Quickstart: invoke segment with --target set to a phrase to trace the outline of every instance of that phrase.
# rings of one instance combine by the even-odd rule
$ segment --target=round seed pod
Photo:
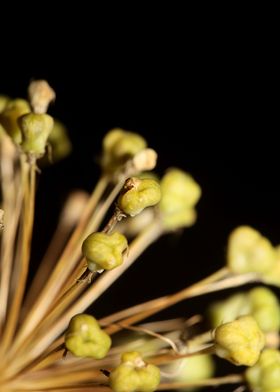
[[[159,368],[154,365],[145,363],[139,353],[135,352],[129,352],[123,354],[121,360],[121,364],[118,366],[111,372],[109,380],[110,386],[114,392],[135,392],[139,391],[146,392],[151,392],[156,390],[159,384],[160,380],[160,372]]]
[[[128,249],[128,244],[125,236],[117,232],[112,234],[108,234],[100,232],[90,234],[83,243],[82,248],[82,252],[88,263],[88,267],[91,272],[102,269],[109,270],[113,269],[122,264],[123,260],[123,253]]]
[[[253,317],[249,316],[242,316],[234,321],[220,325],[216,328],[215,333],[216,353],[219,357],[224,358],[237,365],[242,365],[251,366],[256,363],[263,348],[265,343],[265,338],[257,323]]]
[[[90,315],[84,314],[76,314],[71,320],[65,335],[65,345],[67,349],[74,355],[80,357],[91,357],[96,359],[100,359],[104,358],[107,354],[111,346],[111,340],[110,336],[101,329],[98,323],[94,317]]]

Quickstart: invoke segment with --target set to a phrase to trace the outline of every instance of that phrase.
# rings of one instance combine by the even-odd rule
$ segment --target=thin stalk
[[[157,390],[170,390],[200,387],[204,387],[211,386],[216,387],[220,385],[231,384],[238,384],[244,382],[244,378],[242,375],[238,374],[231,374],[233,375],[228,375],[226,376],[207,379],[203,380],[199,380],[190,382],[165,383],[161,383],[157,388]]]
[[[21,327],[11,348],[11,352],[17,351],[16,350],[26,338],[35,328],[45,315],[63,285],[67,280],[71,271],[75,266],[76,257],[80,252],[80,247],[81,237],[85,229],[89,217],[92,213],[92,211],[96,206],[108,184],[108,177],[101,177],[90,198],[88,205],[84,212],[80,222],[70,239],[54,270],[37,299],[30,310],[24,322]]]
[[[20,175],[18,168],[17,169],[14,154],[9,150],[13,147],[9,146],[10,141],[2,135],[2,139],[0,144],[1,152],[0,169],[1,179],[1,183],[3,202],[2,206],[5,212],[5,227],[3,231],[1,241],[0,260],[0,338],[2,333],[4,323],[6,316],[11,280],[11,275],[13,263],[14,247],[22,204],[22,187]]]
[[[166,301],[170,296],[164,296],[162,297],[148,301],[144,303],[137,305],[131,307],[115,313],[109,316],[103,318],[99,321],[102,326],[106,326],[114,323],[133,315],[141,312],[146,309],[150,309],[158,306]],[[215,282],[228,275],[228,268],[224,267],[215,272],[209,276],[192,285],[188,290],[192,287],[193,288],[202,286],[210,283]]]
[[[26,179],[25,184],[24,201],[23,214],[21,224],[20,244],[21,253],[19,256],[19,262],[17,266],[18,272],[17,286],[13,298],[2,339],[2,350],[5,351],[10,346],[17,324],[20,314],[20,310],[25,289],[28,272],[31,248],[31,241],[33,228],[34,216],[35,194],[35,175],[36,177],[35,169],[36,171],[35,164],[26,164],[24,161],[22,165],[23,177]]]
[[[123,320],[122,319],[122,324],[127,325],[127,326],[138,322],[148,317],[181,301],[189,298],[198,296],[217,291],[240,286],[244,284],[258,281],[259,277],[256,273],[247,273],[249,274],[239,275],[223,279],[223,280],[211,283],[208,283],[204,286],[201,282],[197,283],[178,292],[174,294],[163,297],[156,300],[147,308],[147,303],[141,304],[141,310],[137,313]],[[106,333],[113,334],[119,331],[120,329],[119,325],[114,324],[106,327]]]
[[[53,269],[62,252],[67,241],[76,224],[79,220],[81,215],[85,209],[89,200],[89,196],[85,192],[77,191],[70,194],[60,215],[58,224],[50,243],[37,271],[30,287],[28,291],[27,296],[24,302],[24,308],[25,312],[28,312],[32,304],[38,296],[40,291],[44,284],[47,276],[50,276]]]

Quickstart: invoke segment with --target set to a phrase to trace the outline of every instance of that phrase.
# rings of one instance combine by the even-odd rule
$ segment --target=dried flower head
[[[90,195],[83,191],[74,191],[68,197],[59,216],[57,228],[31,283],[28,279],[34,220],[37,180],[46,161],[56,161],[66,156],[72,148],[65,127],[46,113],[50,102],[55,98],[54,90],[43,80],[32,82],[29,88],[29,101],[0,96],[0,362],[0,390],[5,392],[26,391],[105,391],[127,392],[181,389],[247,383],[254,391],[277,392],[279,388],[278,351],[267,354],[267,346],[276,351],[279,340],[279,304],[273,292],[263,287],[257,287],[216,305],[214,313],[214,330],[208,329],[202,315],[194,313],[168,320],[144,320],[181,301],[217,291],[236,288],[248,283],[267,283],[280,286],[280,263],[279,250],[253,228],[243,226],[233,231],[229,238],[227,259],[224,267],[199,281],[174,293],[126,308],[98,319],[87,310],[137,259],[149,246],[161,236],[193,225],[196,220],[196,205],[201,195],[200,187],[192,176],[180,169],[169,169],[161,180],[153,173],[145,172],[156,168],[157,154],[140,134],[116,128],[108,132],[103,141],[100,177]],[[213,376],[213,359],[216,354],[234,363],[232,372],[218,377]],[[236,369],[234,365],[254,365],[250,370]],[[269,358],[275,358],[276,364],[272,366]],[[159,275],[155,280],[160,283]]]

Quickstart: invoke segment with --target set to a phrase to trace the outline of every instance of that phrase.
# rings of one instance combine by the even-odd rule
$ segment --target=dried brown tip
[[[37,80],[31,82],[28,88],[28,94],[30,102],[31,105],[34,112],[35,113],[39,114],[43,114],[47,112],[50,102],[54,101],[56,96],[55,92],[50,86],[47,81],[43,80]]]
[[[157,160],[157,155],[156,151],[150,148],[147,148],[137,153],[133,158],[133,164],[135,169],[140,172],[143,171],[152,170],[155,168]]]

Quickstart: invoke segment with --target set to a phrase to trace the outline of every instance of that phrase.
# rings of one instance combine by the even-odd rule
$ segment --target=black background
[[[142,33],[146,23],[142,23],[139,36],[123,41],[130,35],[131,21],[121,36],[115,37],[114,28],[107,40],[101,41],[107,24],[91,37],[84,30],[78,40],[68,32],[74,25],[60,30],[60,38],[55,34],[47,43],[33,43],[30,35],[27,45],[19,45],[13,57],[6,56],[1,68],[0,91],[11,96],[25,96],[28,83],[32,78],[46,78],[56,91],[58,99],[49,112],[67,124],[73,144],[72,156],[53,167],[48,168],[40,175],[39,182],[33,263],[39,260],[53,231],[60,207],[69,190],[75,188],[92,189],[99,175],[97,160],[104,132],[116,126],[142,134],[159,154],[158,172],[162,174],[169,166],[177,166],[191,173],[202,187],[202,197],[198,205],[198,219],[195,226],[183,232],[163,237],[147,251],[139,260],[91,309],[97,317],[110,312],[161,295],[175,291],[203,277],[221,267],[225,262],[227,236],[233,228],[241,224],[251,225],[270,238],[275,245],[280,242],[280,228],[279,143],[278,139],[279,121],[274,74],[274,51],[266,48],[266,42],[249,34],[245,40],[235,41],[234,35],[217,42],[216,37],[205,32],[199,40],[189,37],[184,39],[180,32],[175,36],[160,33],[143,38]],[[162,313],[160,317],[190,316],[204,309],[213,295],[182,304]]]

